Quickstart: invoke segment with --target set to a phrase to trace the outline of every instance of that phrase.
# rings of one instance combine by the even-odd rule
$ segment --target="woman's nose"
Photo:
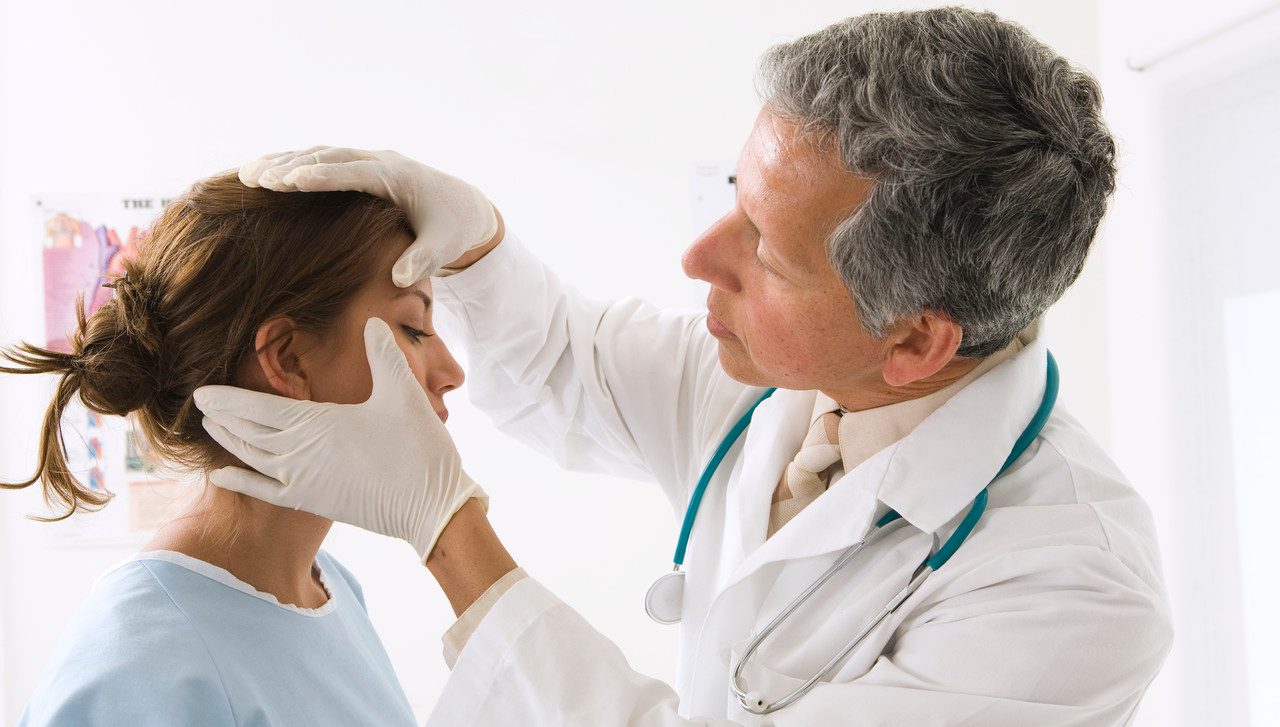
[[[439,343],[439,350],[436,362],[428,372],[427,381],[428,389],[433,393],[440,396],[461,386],[465,379],[465,373],[441,339],[437,335],[436,339]]]

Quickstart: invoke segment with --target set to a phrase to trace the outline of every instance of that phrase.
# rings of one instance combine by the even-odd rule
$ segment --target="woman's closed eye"
[[[432,336],[433,334],[427,332],[409,325],[402,325],[401,327],[414,343],[418,343],[424,338]]]

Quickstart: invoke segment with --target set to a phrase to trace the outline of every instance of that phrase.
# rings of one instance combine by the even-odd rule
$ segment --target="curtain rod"
[[[1127,59],[1127,64],[1130,69],[1139,72],[1145,71],[1166,60],[1220,36],[1227,34],[1268,14],[1280,9],[1280,2],[1273,2],[1256,9],[1229,22],[1216,27],[1206,32],[1148,54],[1132,55]]]

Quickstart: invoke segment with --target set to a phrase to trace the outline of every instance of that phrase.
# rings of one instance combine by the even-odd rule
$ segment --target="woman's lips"
[[[436,413],[440,419],[442,423],[446,422],[449,417],[449,413],[447,409],[443,410],[437,410]]]
[[[715,315],[708,311],[708,315],[706,321],[707,327],[709,331],[714,337],[724,339],[736,339],[736,336],[726,327],[725,327]]]

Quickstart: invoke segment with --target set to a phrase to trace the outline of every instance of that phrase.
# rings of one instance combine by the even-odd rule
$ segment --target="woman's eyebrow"
[[[393,300],[398,300],[398,299],[408,295],[417,295],[422,301],[425,309],[429,310],[432,303],[432,298],[422,291],[414,288],[409,288],[407,289],[403,289],[394,296],[393,295]]]

